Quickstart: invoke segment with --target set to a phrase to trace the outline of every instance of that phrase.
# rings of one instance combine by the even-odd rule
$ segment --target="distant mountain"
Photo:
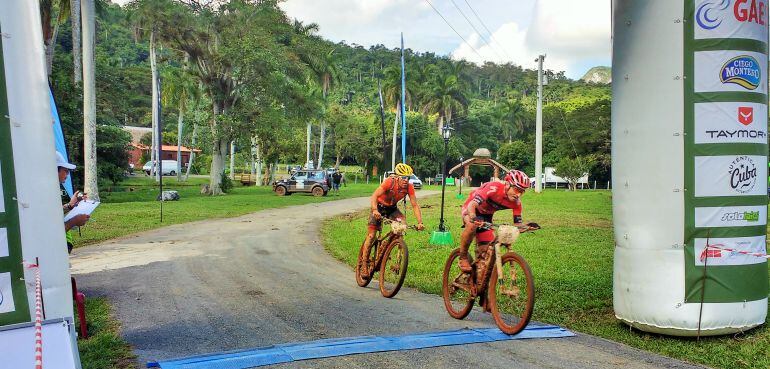
[[[606,84],[610,83],[612,79],[611,76],[611,67],[603,66],[598,66],[590,69],[585,74],[581,79],[582,81],[591,83]]]

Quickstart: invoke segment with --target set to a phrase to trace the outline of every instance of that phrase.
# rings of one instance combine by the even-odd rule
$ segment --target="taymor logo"
[[[739,107],[738,110],[738,120],[741,124],[745,125],[749,125],[753,122],[754,112],[753,107]]]
[[[748,90],[754,90],[760,85],[761,79],[761,72],[758,61],[750,55],[740,55],[729,60],[721,67],[720,80],[723,84],[728,83],[736,84]]]
[[[730,185],[735,192],[746,193],[751,191],[755,187],[757,179],[757,169],[753,160],[747,156],[739,156],[729,166],[728,170],[730,177]]]
[[[749,0],[716,0],[705,2],[699,6],[696,12],[696,21],[699,27],[705,30],[712,30],[718,28],[726,17],[731,16],[737,21],[743,23],[753,23],[764,26],[767,22],[767,5],[765,1]]]

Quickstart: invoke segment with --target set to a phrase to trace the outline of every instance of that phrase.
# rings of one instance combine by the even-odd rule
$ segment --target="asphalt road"
[[[392,335],[473,327],[494,327],[491,315],[480,313],[478,308],[463,321],[453,320],[445,311],[440,296],[429,295],[405,288],[393,299],[381,298],[376,281],[367,288],[357,287],[351,268],[328,255],[320,244],[319,235],[321,219],[368,207],[368,198],[359,198],[262,211],[241,217],[176,225],[75,250],[71,262],[79,287],[89,296],[107,296],[114,305],[124,338],[133,345],[140,362],[316,339],[370,335]],[[279,368],[596,368],[696,368],[691,365],[590,336],[544,340],[521,340],[396,352],[358,355],[275,365]],[[364,236],[364,229],[350,229]]]

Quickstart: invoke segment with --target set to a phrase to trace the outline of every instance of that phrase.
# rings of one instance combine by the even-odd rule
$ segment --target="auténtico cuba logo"
[[[757,61],[754,57],[747,55],[740,55],[729,60],[722,66],[721,71],[720,79],[722,83],[730,83],[739,85],[749,90],[754,90],[761,84],[761,70]]]

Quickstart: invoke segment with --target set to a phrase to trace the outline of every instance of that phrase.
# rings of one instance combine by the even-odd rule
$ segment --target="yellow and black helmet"
[[[413,174],[413,170],[411,166],[408,165],[403,163],[400,163],[395,166],[394,171],[396,175],[401,176],[410,176]]]

